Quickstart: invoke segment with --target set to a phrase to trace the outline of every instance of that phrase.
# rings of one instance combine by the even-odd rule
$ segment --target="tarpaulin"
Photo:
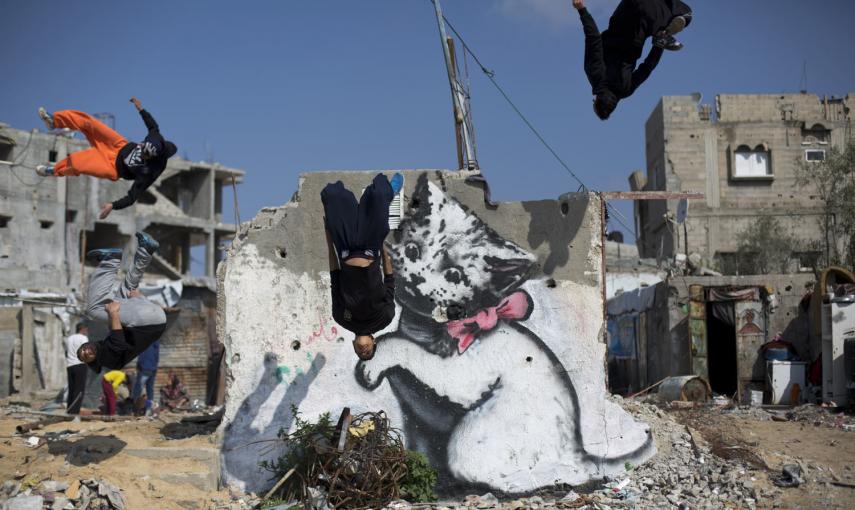
[[[140,292],[149,300],[163,307],[173,307],[180,300],[183,288],[182,280],[176,280],[160,279],[151,284],[141,284],[139,288]]]
[[[626,313],[643,312],[653,308],[656,294],[656,285],[643,287],[630,291],[624,292],[607,301],[607,316],[618,316]]]
[[[709,292],[708,301],[760,301],[760,291],[759,287],[734,288],[732,287],[725,287],[721,288],[708,288]]]

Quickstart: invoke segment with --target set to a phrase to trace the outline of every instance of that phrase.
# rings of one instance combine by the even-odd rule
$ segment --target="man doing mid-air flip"
[[[120,178],[134,181],[126,196],[111,203],[103,204],[98,218],[104,219],[114,210],[120,210],[133,204],[147,188],[157,180],[166,167],[167,160],[177,152],[175,144],[164,139],[155,120],[141,105],[139,100],[133,96],[132,101],[149,131],[142,143],[129,142],[115,131],[93,117],[83,112],[75,110],[66,110],[49,113],[43,107],[39,108],[39,115],[49,130],[57,128],[67,128],[83,132],[90,144],[91,148],[73,153],[55,164],[41,165],[36,166],[36,173],[42,176],[75,176],[83,174],[115,181]]]
[[[584,70],[592,87],[594,98],[593,110],[602,121],[608,119],[620,100],[629,97],[650,75],[659,62],[664,50],[677,51],[684,46],[673,37],[690,23],[692,18],[691,9],[680,0],[622,0],[610,18],[608,29],[600,33],[594,20],[586,8],[583,0],[572,0],[573,6],[579,13],[585,36]],[[645,41],[649,37],[653,37],[653,47],[643,62],[636,69],[636,63],[642,54]]]
[[[132,264],[121,284],[116,278],[122,259],[122,249],[100,249],[90,251],[87,256],[98,261],[98,266],[90,277],[87,298],[87,315],[92,320],[108,324],[110,332],[105,341],[85,343],[78,348],[77,358],[99,373],[102,367],[119,370],[160,338],[166,329],[166,315],[161,307],[145,298],[137,289],[143,274],[160,244],[145,232],[137,232],[138,245]]]

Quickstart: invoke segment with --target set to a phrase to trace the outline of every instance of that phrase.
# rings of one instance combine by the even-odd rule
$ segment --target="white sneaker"
[[[664,31],[669,35],[674,35],[680,32],[687,26],[688,22],[687,17],[683,16],[674,17]]]
[[[38,112],[39,117],[42,119],[46,126],[49,131],[55,129],[54,124],[52,116],[47,111],[44,107],[39,107]]]
[[[55,176],[54,166],[49,164],[47,165],[41,164],[36,166],[35,171],[37,175],[44,177]]]

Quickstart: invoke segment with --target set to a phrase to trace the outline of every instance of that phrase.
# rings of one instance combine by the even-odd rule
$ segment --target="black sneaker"
[[[673,36],[669,35],[664,35],[660,34],[653,38],[653,45],[659,48],[670,51],[678,51],[683,48],[683,44],[676,40]]]
[[[140,231],[135,234],[138,241],[138,245],[144,249],[150,254],[154,254],[159,247],[159,243],[155,240],[148,234],[144,232]]]
[[[122,258],[122,250],[117,248],[107,248],[105,249],[97,249],[89,251],[86,255],[88,259],[100,262],[107,260],[120,259]]]

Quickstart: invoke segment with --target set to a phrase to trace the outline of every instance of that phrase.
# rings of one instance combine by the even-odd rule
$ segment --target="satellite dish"
[[[676,216],[676,220],[677,224],[683,224],[687,218],[688,212],[688,198],[682,198],[679,202],[677,208]]]

